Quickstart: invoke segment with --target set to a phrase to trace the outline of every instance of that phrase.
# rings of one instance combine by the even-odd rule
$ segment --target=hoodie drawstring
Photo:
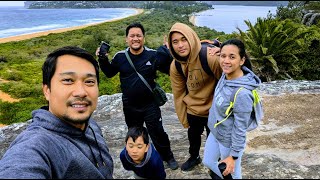
[[[99,167],[98,163],[95,157],[92,149],[89,143],[88,142],[87,138],[85,137],[87,144],[88,145],[94,160],[95,165],[98,167]]]
[[[88,127],[90,128],[94,136],[95,141],[98,149],[101,160],[104,166],[106,166],[105,162],[104,162],[100,148],[97,141],[96,136],[93,129],[92,129],[90,125]],[[99,166],[98,161],[96,159],[90,146],[89,144],[89,146],[91,151],[93,155],[95,162],[97,166],[98,168]]]

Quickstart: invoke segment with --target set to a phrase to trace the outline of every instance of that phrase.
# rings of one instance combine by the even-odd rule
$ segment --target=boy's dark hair
[[[129,30],[132,28],[140,28],[143,34],[144,35],[145,35],[145,31],[144,28],[141,23],[136,22],[131,24],[126,28],[126,36],[128,36]]]
[[[225,45],[233,45],[237,46],[239,50],[240,58],[241,58],[245,57],[245,61],[243,65],[247,67],[248,69],[252,70],[252,67],[251,62],[245,50],[245,46],[243,42],[241,40],[234,38],[235,39],[230,39],[222,43],[220,48],[222,49]]]
[[[130,136],[133,140],[134,143],[135,141],[138,137],[142,136],[142,137],[144,141],[144,143],[148,145],[149,143],[149,137],[147,129],[143,126],[136,126],[129,128],[125,139],[126,144]]]
[[[90,53],[83,49],[78,47],[72,46],[66,46],[61,48],[57,49],[49,54],[46,59],[42,67],[43,79],[43,85],[47,85],[50,89],[51,85],[51,80],[55,72],[58,58],[59,57],[63,55],[71,55],[79,57],[87,60],[94,66],[96,74],[98,85],[99,83],[99,66],[97,62],[93,56]]]

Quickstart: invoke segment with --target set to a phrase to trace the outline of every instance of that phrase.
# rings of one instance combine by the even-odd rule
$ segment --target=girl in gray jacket
[[[230,173],[234,179],[241,179],[241,160],[246,144],[246,135],[248,128],[252,122],[254,116],[262,117],[263,115],[262,107],[257,108],[253,108],[254,98],[252,91],[260,85],[261,81],[251,70],[251,64],[245,52],[245,48],[243,42],[237,39],[231,39],[221,44],[220,65],[223,71],[222,76],[219,81],[215,90],[214,99],[212,106],[209,111],[208,126],[211,131],[207,139],[205,146],[203,164],[208,167],[212,171],[222,177],[222,175],[218,168],[218,164],[222,162],[226,162],[226,168],[223,172],[223,177]],[[230,103],[230,97],[234,91],[234,89],[238,89],[240,87],[244,87],[236,96],[236,101],[234,102],[233,113],[227,117],[225,113]],[[261,106],[260,102],[257,106]],[[221,159],[219,163],[219,158]]]

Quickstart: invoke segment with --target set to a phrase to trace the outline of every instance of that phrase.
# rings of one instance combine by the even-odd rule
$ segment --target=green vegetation
[[[196,12],[207,9],[212,6],[208,4],[203,2],[193,1],[35,1],[30,4],[28,8],[31,9],[37,9],[60,8],[115,8],[133,8],[150,9],[154,8],[158,9],[173,10],[180,14],[191,14],[192,12]]]
[[[188,16],[182,16],[181,14],[167,10],[153,9],[155,10],[147,10],[142,14],[114,22],[108,22],[94,26],[62,33],[53,34],[21,41],[4,43],[0,44],[0,78],[11,82],[0,84],[0,90],[11,95],[13,98],[22,99],[18,102],[9,103],[0,100],[0,123],[9,124],[16,122],[22,122],[31,118],[31,111],[47,104],[42,92],[42,73],[41,69],[43,62],[48,54],[54,50],[60,47],[69,45],[81,47],[87,50],[93,55],[101,40],[108,41],[111,45],[110,53],[109,57],[113,57],[116,52],[122,50],[126,47],[125,38],[125,29],[131,22],[140,22],[144,25],[146,32],[146,41],[145,45],[156,50],[163,42],[163,36],[168,33],[172,25],[176,22],[182,22],[192,26],[188,20]],[[119,75],[112,78],[108,78],[100,71],[100,95],[120,93]],[[198,36],[212,39],[225,33],[208,30],[210,29],[199,30],[203,28],[194,27],[195,30],[201,32]],[[159,72],[157,80],[160,84],[167,92],[171,92],[171,89],[169,77]]]
[[[303,27],[299,24],[297,24],[288,19],[281,21],[274,19],[264,19],[258,18],[256,24],[254,25],[247,21],[244,22],[249,26],[249,31],[246,33],[242,31],[238,28],[241,35],[241,38],[245,43],[248,48],[248,52],[252,57],[252,62],[256,68],[256,72],[260,77],[263,81],[270,81],[274,79],[282,79],[291,78],[295,75],[301,72],[301,68],[297,64],[299,60],[296,55],[304,48],[302,46],[306,44],[304,41],[306,34],[313,34],[312,29],[307,27]]]
[[[263,18],[258,19],[256,24],[246,23],[250,29],[246,31],[237,33],[227,34],[204,27],[195,27],[189,21],[189,16],[190,12],[196,12],[209,8],[202,5],[188,6],[184,6],[183,11],[177,11],[176,5],[171,3],[164,3],[161,8],[145,9],[145,13],[135,16],[126,18],[122,20],[114,22],[109,22],[77,30],[49,35],[16,42],[0,43],[0,78],[10,82],[0,83],[0,90],[11,95],[14,98],[20,99],[20,101],[11,103],[0,100],[0,123],[9,124],[16,122],[22,122],[31,118],[31,111],[47,104],[42,92],[42,77],[41,66],[47,55],[54,50],[63,46],[71,45],[81,47],[87,50],[94,55],[96,49],[102,40],[109,42],[111,46],[109,57],[112,57],[118,51],[122,50],[126,47],[125,38],[125,29],[131,22],[141,22],[144,26],[146,30],[146,46],[155,49],[162,45],[163,41],[163,36],[168,33],[172,25],[176,22],[181,22],[190,25],[198,34],[201,39],[214,39],[218,37],[220,41],[224,41],[230,38],[241,38],[245,43],[250,56],[253,61],[255,72],[265,81],[291,78],[295,79],[316,80],[320,78],[319,47],[320,36],[319,24],[308,26],[302,24],[294,18],[287,18],[281,19],[286,16],[278,14],[273,17]],[[119,77],[106,78],[104,74],[100,71],[100,95],[120,93]],[[168,92],[172,92],[169,77],[159,72],[157,80],[162,87]],[[277,11],[283,13],[283,12],[292,13],[292,9],[287,7],[286,11]],[[152,4],[145,4],[150,8]]]

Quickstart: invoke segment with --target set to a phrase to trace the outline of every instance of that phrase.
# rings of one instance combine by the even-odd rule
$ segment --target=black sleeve
[[[170,69],[170,65],[173,59],[172,55],[170,53],[169,49],[164,45],[163,45],[159,47],[156,52],[156,69],[168,75],[169,75]]]
[[[109,61],[107,56],[102,57],[98,56],[98,60],[100,68],[105,75],[109,78],[110,78],[114,76],[119,72],[117,67],[111,63]]]

